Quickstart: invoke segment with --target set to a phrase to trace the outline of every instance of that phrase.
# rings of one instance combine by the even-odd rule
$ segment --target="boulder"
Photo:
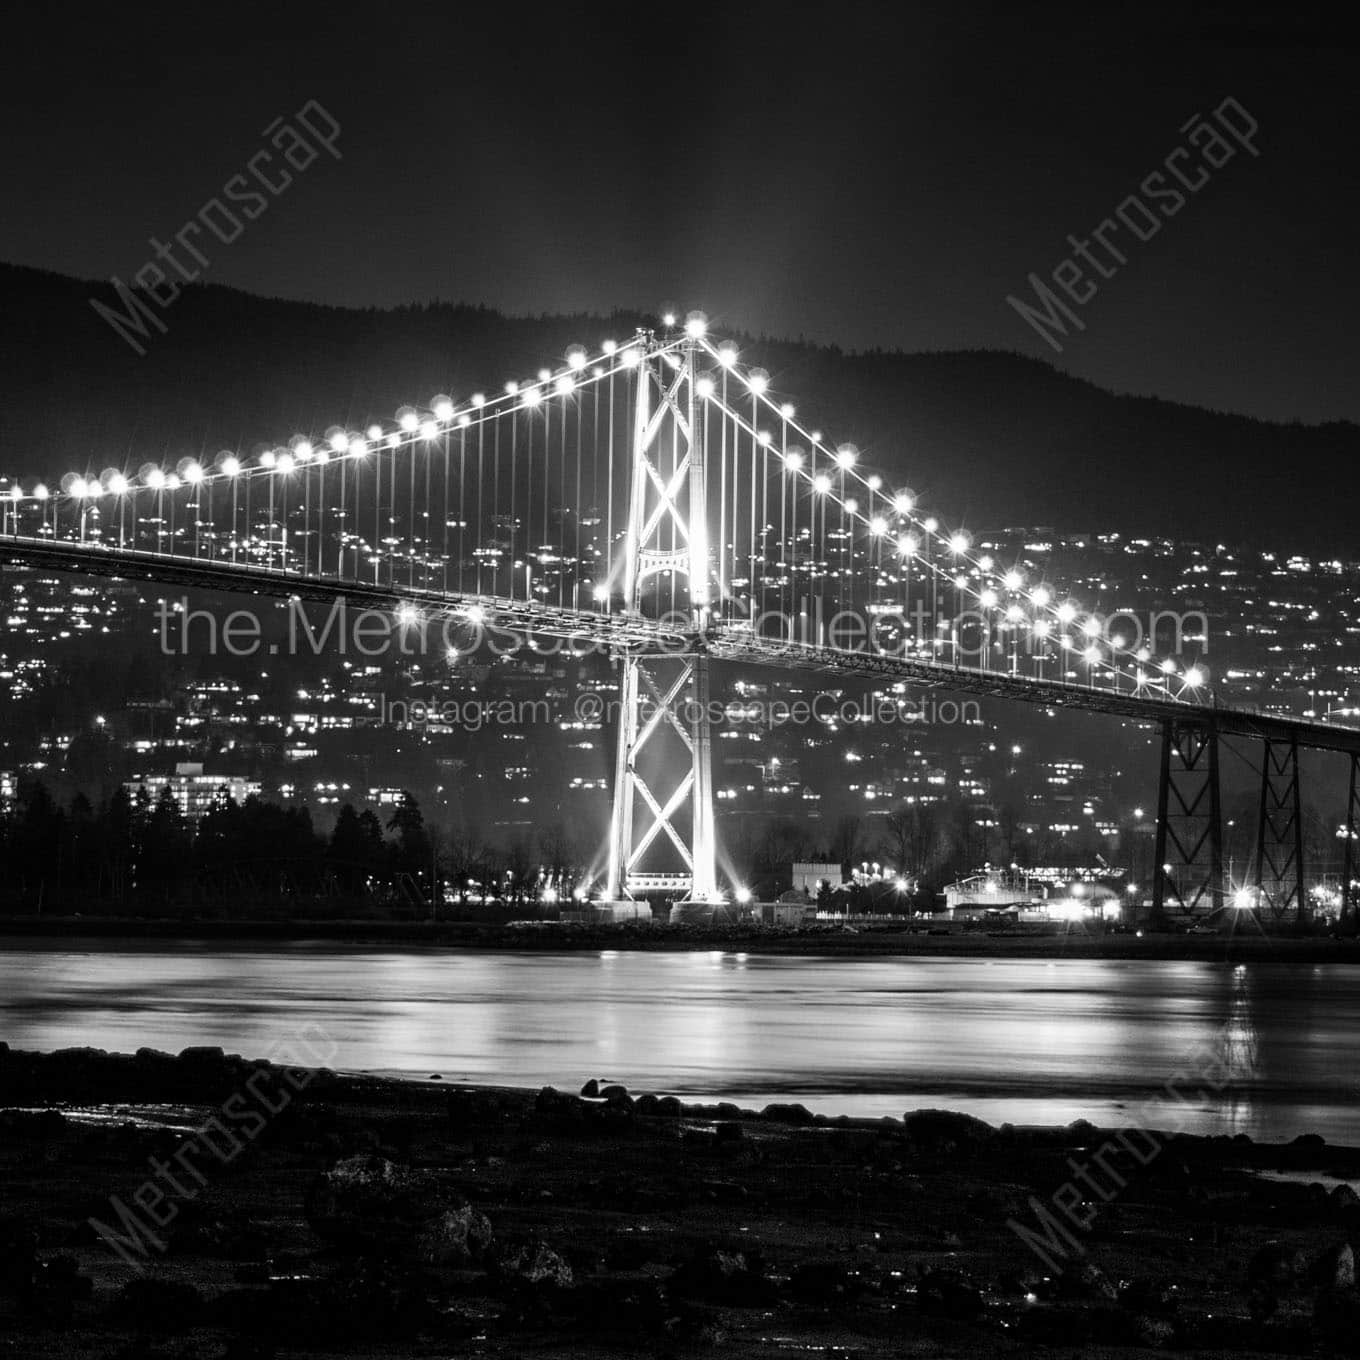
[[[802,1103],[773,1103],[765,1106],[761,1112],[761,1118],[767,1121],[781,1123],[799,1125],[810,1125],[815,1121],[812,1114]]]
[[[981,1147],[993,1141],[997,1136],[996,1130],[981,1120],[963,1113],[936,1109],[908,1111],[903,1118],[904,1132],[913,1143],[934,1152],[950,1152]]]
[[[446,1210],[423,1225],[415,1236],[415,1252],[421,1260],[434,1265],[464,1265],[481,1259],[491,1246],[494,1235],[490,1221],[467,1203],[455,1208]]]
[[[1355,1264],[1353,1250],[1349,1243],[1340,1243],[1325,1249],[1308,1267],[1308,1280],[1318,1288],[1346,1290],[1356,1287]]]
[[[555,1250],[542,1241],[535,1238],[527,1243],[507,1248],[498,1255],[495,1266],[496,1273],[503,1278],[533,1286],[567,1289],[574,1286],[574,1275],[570,1264]]]
[[[441,1177],[429,1171],[413,1169],[370,1153],[340,1160],[314,1180],[308,1190],[305,1205],[306,1218],[318,1235],[337,1245],[359,1252],[400,1255],[413,1254],[431,1261],[455,1260],[481,1249],[490,1241],[490,1225]]]

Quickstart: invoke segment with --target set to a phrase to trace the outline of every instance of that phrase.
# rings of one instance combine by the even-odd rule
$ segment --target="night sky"
[[[413,6],[110,8],[103,14],[34,5],[7,15],[0,259],[91,277],[129,279],[151,255],[148,237],[169,238],[262,148],[267,125],[316,99],[341,123],[340,161],[322,155],[229,245],[207,240],[204,280],[257,292],[337,304],[382,305],[440,297],[525,312],[675,305],[706,308],[716,325],[862,347],[1018,349],[1109,387],[1283,419],[1360,419],[1354,315],[1360,279],[1352,216],[1360,173],[1356,46],[1341,27],[1304,7],[1109,6],[1104,13],[1020,5],[743,5]],[[1257,158],[1241,149],[1145,243],[1119,235],[1126,259],[1077,312],[1085,325],[1055,354],[1005,300],[1052,270],[1170,154],[1187,139],[1180,125],[1233,97],[1259,124]]]

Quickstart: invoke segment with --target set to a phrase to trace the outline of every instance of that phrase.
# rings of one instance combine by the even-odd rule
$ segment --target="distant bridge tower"
[[[690,643],[674,656],[627,647],[623,652],[613,805],[608,852],[607,900],[622,901],[647,882],[647,858],[669,842],[668,862],[682,864],[689,883],[687,901],[718,903],[711,755],[710,690],[706,638],[712,623],[713,569],[709,544],[703,405],[700,389],[701,328],[696,325],[680,347],[661,354],[651,333],[639,333],[628,522],[621,567],[624,612],[640,616],[646,603],[653,612],[667,613],[661,595],[671,595]]]

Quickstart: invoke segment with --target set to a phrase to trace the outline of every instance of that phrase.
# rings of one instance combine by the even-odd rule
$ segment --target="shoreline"
[[[145,942],[184,940],[247,945],[296,944],[320,941],[358,947],[421,947],[475,951],[581,952],[600,949],[669,952],[724,950],[766,955],[1041,958],[1360,964],[1360,938],[1201,934],[1015,934],[952,930],[943,933],[872,926],[806,929],[669,927],[624,925],[583,926],[537,923],[525,926],[463,922],[317,921],[231,921],[96,917],[0,917],[0,950],[9,942],[63,943],[90,940]]]
[[[1306,1135],[1284,1144],[1095,1127],[998,1127],[939,1109],[880,1119],[812,1115],[794,1103],[752,1110],[627,1091],[600,1078],[574,1092],[398,1080],[251,1061],[210,1048],[123,1056],[90,1049],[31,1055],[0,1046],[0,1173],[11,1188],[0,1224],[0,1324],[32,1360],[148,1353],[254,1357],[475,1353],[487,1357],[717,1354],[770,1357],[794,1348],[885,1360],[915,1349],[1000,1358],[1037,1345],[1128,1355],[1169,1347],[1251,1356],[1346,1348],[1360,1314],[1350,1246],[1360,1231],[1360,1150]],[[138,1111],[185,1111],[178,1128],[137,1122]],[[62,1112],[73,1104],[108,1106],[90,1123]]]

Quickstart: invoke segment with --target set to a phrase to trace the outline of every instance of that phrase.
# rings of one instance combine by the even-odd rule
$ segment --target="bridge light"
[[[795,407],[791,404],[786,402],[780,405],[780,414],[782,419],[787,421],[793,419],[795,412]]]
[[[223,474],[229,477],[234,477],[238,475],[241,469],[241,465],[239,459],[233,455],[229,455],[221,460],[221,469]]]
[[[433,420],[428,419],[420,423],[419,430],[420,434],[423,439],[428,442],[432,442],[438,439],[440,431],[437,422]]]
[[[984,555],[978,559],[978,567],[983,573],[991,572],[994,566],[994,559],[989,555]]]
[[[1125,649],[1128,641],[1120,634],[1115,634],[1108,640],[1113,651],[1121,651]]]
[[[877,491],[881,489],[882,485],[882,478],[877,474],[871,474],[866,480],[867,487],[872,491]]]
[[[617,342],[612,339],[607,339],[602,342],[602,352],[607,356],[612,356],[617,352],[618,346]]]
[[[396,450],[400,448],[402,443],[402,435],[398,432],[391,432],[386,437],[384,442],[389,449]]]
[[[472,395],[471,402],[472,406],[477,409],[484,407],[486,403],[486,395],[481,392],[477,392]]]
[[[550,381],[552,377],[551,370],[545,367],[539,370],[537,376],[539,383],[546,383]]]
[[[1075,605],[1069,601],[1065,601],[1058,606],[1056,612],[1059,620],[1065,624],[1070,624],[1075,618],[1077,611]]]
[[[593,589],[592,593],[593,597],[596,602],[606,602],[609,598],[609,587],[605,584],[597,584]]]
[[[465,412],[459,415],[457,423],[460,429],[465,429],[471,425],[471,416]]]
[[[1100,631],[1100,623],[1093,617],[1085,620],[1081,626],[1081,631],[1087,638],[1094,638],[1098,636]]]
[[[165,481],[165,489],[172,491],[179,489],[181,482],[177,474],[171,473],[166,476]]]
[[[735,891],[735,900],[742,905],[750,902],[752,898],[751,891],[745,887],[738,887]]]
[[[573,345],[566,350],[565,355],[569,368],[577,373],[586,368],[588,361],[587,352],[583,346]]]
[[[1042,608],[1049,604],[1051,597],[1050,593],[1045,587],[1041,586],[1034,590],[1031,597],[1035,605]]]
[[[1198,666],[1191,666],[1186,671],[1184,677],[1186,685],[1192,688],[1196,688],[1203,684],[1205,677],[1203,672]]]
[[[1024,609],[1018,604],[1010,604],[1006,611],[1006,618],[1012,623],[1020,623],[1024,618]]]
[[[331,456],[329,450],[322,448],[316,451],[315,456],[315,460],[318,465],[323,465],[329,462]]]
[[[413,407],[405,406],[399,409],[396,414],[397,420],[401,429],[409,433],[416,431],[420,423],[420,418],[418,413]]]
[[[842,470],[847,470],[853,467],[858,457],[858,449],[852,444],[847,443],[838,447],[835,454],[835,462]]]
[[[1051,621],[1041,618],[1035,619],[1032,626],[1035,634],[1041,637],[1047,637],[1051,630]]]
[[[1175,662],[1170,658],[1166,658],[1160,664],[1160,669],[1163,674],[1170,675],[1174,673],[1175,669]]]
[[[519,383],[514,380],[510,380],[505,383],[504,388],[505,393],[510,396],[518,395],[519,389]]]
[[[445,423],[452,421],[454,414],[454,404],[451,398],[445,395],[439,395],[432,400],[431,411],[438,420]]]
[[[575,380],[568,374],[562,374],[556,380],[555,389],[558,394],[564,396],[568,395],[575,389]]]
[[[824,494],[830,491],[831,487],[831,482],[829,477],[825,474],[818,474],[814,479],[813,485],[815,490],[820,493]]]
[[[885,534],[887,530],[887,521],[881,516],[874,516],[871,521],[870,528],[873,535],[877,536],[881,536]]]
[[[201,482],[205,476],[202,467],[196,462],[190,462],[183,470],[183,477],[185,481],[191,485],[195,485]]]
[[[701,311],[692,311],[687,316],[685,323],[685,334],[692,339],[700,339],[706,334],[708,324],[706,315]]]
[[[772,436],[770,431],[761,429],[758,434],[758,442],[764,447],[768,448],[772,443]]]
[[[280,473],[285,475],[290,474],[294,471],[295,464],[293,456],[287,453],[283,453],[276,458],[275,470]]]
[[[856,513],[858,509],[858,501],[853,498],[848,498],[844,500],[843,505],[846,512],[852,515]]]
[[[991,588],[987,588],[982,591],[979,597],[980,602],[984,608],[995,608],[998,602],[998,597],[995,591]]]
[[[75,476],[69,487],[69,494],[76,499],[82,499],[90,494],[87,482],[83,477]],[[20,487],[16,484],[12,489],[10,494],[12,499],[16,501],[22,500],[22,492]]]
[[[276,453],[272,450],[266,450],[259,455],[258,464],[261,468],[271,469],[275,466],[276,460]]]
[[[482,607],[474,604],[465,610],[465,615],[468,620],[475,624],[479,624],[483,622],[485,616]]]
[[[949,546],[952,553],[959,555],[966,553],[971,544],[971,538],[964,531],[957,531],[950,536]]]
[[[801,469],[804,463],[804,455],[800,449],[795,448],[788,451],[784,456],[784,462],[786,467],[791,471],[797,471]]]
[[[674,311],[668,310],[663,313],[661,318],[663,326],[669,329],[674,327],[677,322],[677,317]]]
[[[967,587],[968,581],[965,574],[959,573],[953,579],[953,584],[958,590],[962,590]]]
[[[894,495],[893,504],[894,510],[901,515],[908,515],[914,507],[914,498],[910,492],[900,491]]]
[[[695,385],[697,395],[705,399],[711,398],[714,394],[715,386],[713,379],[708,376],[703,376],[698,379]]]
[[[630,346],[623,351],[623,363],[625,367],[629,368],[638,367],[641,357],[638,349],[634,346]]]
[[[44,501],[48,499],[49,495],[49,490],[45,484],[39,483],[35,488],[33,494],[35,499],[39,501]],[[19,490],[16,486],[15,491]]]
[[[401,604],[397,611],[397,619],[404,627],[408,627],[416,623],[419,618],[419,611],[411,604]]]
[[[529,387],[523,392],[522,403],[525,407],[536,407],[542,401],[542,392],[536,387]]]
[[[734,345],[728,343],[721,346],[718,352],[719,362],[725,367],[731,369],[738,360],[738,352]]]
[[[153,468],[145,475],[144,480],[147,486],[153,489],[159,490],[163,488],[166,480],[164,472],[158,468]]]
[[[1018,571],[1013,569],[1005,573],[1002,581],[1007,589],[1012,591],[1019,590],[1023,585],[1023,575]]]
[[[754,368],[747,374],[746,381],[749,389],[753,394],[758,396],[763,394],[767,391],[769,384],[769,375],[763,368]]]
[[[1084,649],[1083,655],[1086,661],[1092,665],[1096,664],[1100,658],[1100,648],[1093,644]]]
[[[908,558],[914,555],[919,549],[920,543],[918,537],[912,534],[906,534],[898,538],[898,550],[901,555]]]

